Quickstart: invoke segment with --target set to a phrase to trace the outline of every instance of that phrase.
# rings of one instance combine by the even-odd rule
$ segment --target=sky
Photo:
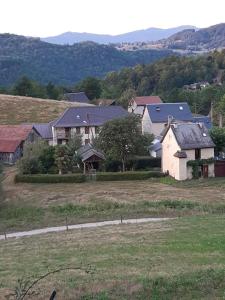
[[[0,20],[0,33],[10,33],[19,34],[27,36],[44,37],[57,35],[61,33],[69,31],[76,32],[85,32],[101,34],[110,34],[114,35],[141,29],[146,29],[151,27],[166,28],[174,27],[182,25],[193,25],[202,28],[220,23],[225,22],[225,0],[122,0],[0,0],[0,9],[1,13]]]

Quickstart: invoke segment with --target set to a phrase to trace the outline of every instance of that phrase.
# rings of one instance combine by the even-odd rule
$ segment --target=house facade
[[[153,104],[158,104],[163,102],[159,96],[142,96],[140,97],[136,97],[130,100],[128,107],[128,112],[137,114],[142,116],[144,112],[146,105]]]
[[[73,107],[69,108],[65,111],[61,117],[52,123],[52,129],[53,145],[63,144],[67,143],[69,139],[76,135],[80,135],[82,139],[82,145],[90,144],[99,133],[100,130],[104,123],[111,120],[128,116],[128,112],[120,106],[87,106],[85,107]]]
[[[142,133],[150,133],[154,135],[155,136],[161,136],[163,131],[166,127],[170,119],[173,119],[181,121],[192,121],[193,117],[189,107],[187,103],[183,102],[184,103],[163,103],[146,105],[142,119]]]
[[[209,160],[214,159],[214,144],[211,138],[207,129],[203,123],[191,123],[171,123],[167,128],[161,141],[162,145],[162,171],[168,174],[173,177],[177,180],[184,180],[193,178],[193,170],[192,166],[187,163],[190,161],[196,161],[205,160],[205,164],[199,165],[198,170],[200,176],[207,177],[214,177],[214,163]]]

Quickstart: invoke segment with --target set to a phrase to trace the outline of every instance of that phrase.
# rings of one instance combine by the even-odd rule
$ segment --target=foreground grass
[[[92,203],[80,204],[67,203],[67,204],[49,206],[45,208],[25,205],[21,206],[2,206],[0,210],[0,217],[1,221],[0,226],[0,233],[22,230],[26,230],[43,227],[58,226],[68,224],[72,224],[83,223],[93,221],[109,220],[124,218],[157,217],[178,217],[190,215],[221,214],[225,214],[225,204],[206,204],[185,200],[140,201],[135,203],[128,203],[108,201],[102,199],[98,200],[94,199]]]
[[[90,265],[94,268],[94,272],[88,275],[83,272],[65,272],[52,276],[45,280],[35,289],[39,294],[33,299],[46,299],[53,287],[57,288],[59,299],[167,299],[222,299],[225,294],[225,270],[224,266],[225,256],[225,237],[224,233],[225,221],[223,216],[212,215],[208,216],[195,216],[182,218],[168,222],[138,225],[127,225],[75,231],[70,231],[66,233],[52,234],[0,242],[0,293],[7,293],[7,289],[15,287],[19,278],[25,278],[34,279],[48,271],[63,267],[75,267],[81,265],[85,266]]]

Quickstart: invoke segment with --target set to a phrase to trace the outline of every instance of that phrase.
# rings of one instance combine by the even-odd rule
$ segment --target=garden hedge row
[[[80,174],[62,175],[41,174],[35,175],[23,175],[17,174],[15,177],[15,183],[23,182],[26,183],[81,183],[87,181],[93,180],[100,181],[112,181],[135,180],[144,180],[155,177],[163,177],[164,175],[163,173],[156,171],[151,171],[147,172],[135,172],[113,173],[97,173],[97,175],[92,177],[89,175],[85,176]]]
[[[23,175],[17,174],[15,177],[15,183],[23,182],[26,183],[79,183],[84,182],[86,181],[86,177],[82,174],[61,175],[55,174],[47,174],[27,175]]]
[[[121,173],[123,172],[117,173],[98,173],[96,176],[96,180],[99,181],[113,181],[132,180],[145,180],[150,178],[163,177],[164,175],[164,174],[158,171],[150,171],[146,172],[142,171],[143,172],[127,172]]]

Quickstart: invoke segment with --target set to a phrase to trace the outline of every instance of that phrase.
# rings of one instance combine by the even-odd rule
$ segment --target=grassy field
[[[225,179],[219,178],[214,179],[190,181],[179,183],[167,178],[136,181],[71,184],[13,184],[14,168],[6,168],[3,185],[6,197],[0,208],[0,233],[56,225],[64,225],[67,217],[70,224],[90,221],[111,219],[123,217],[164,216],[177,217],[173,220],[150,224],[112,226],[95,229],[85,229],[18,239],[9,239],[0,243],[0,299],[11,292],[14,287],[18,286],[18,279],[32,280],[49,271],[61,268],[82,266],[85,268],[90,265],[94,271],[87,274],[83,271],[62,271],[43,280],[34,288],[38,295],[26,299],[48,299],[51,290],[56,286],[58,293],[58,299],[81,299],[85,300],[132,299],[225,299],[225,237],[224,233],[225,223]]]
[[[205,299],[222,299],[225,295],[225,270],[224,266],[225,256],[225,237],[224,233],[225,221],[224,216],[192,216],[160,223],[137,225],[122,225],[118,227],[108,227],[95,229],[84,229],[77,231],[71,231],[66,233],[52,234],[15,240],[8,240],[0,243],[0,293],[5,296],[12,287],[17,287],[17,280],[23,278],[32,281],[47,272],[59,268],[84,266],[83,268],[90,266],[93,272],[87,274],[83,271],[66,271],[50,276],[46,280],[42,280],[34,289],[39,294],[34,297],[30,296],[26,299],[46,299],[54,287],[57,287],[58,299]]]
[[[42,99],[22,96],[16,96],[6,95],[0,94],[0,124],[18,124],[22,123],[49,122],[60,116],[59,115],[66,109],[72,106],[79,106],[79,103],[71,103],[64,101],[59,101],[46,99]]]

